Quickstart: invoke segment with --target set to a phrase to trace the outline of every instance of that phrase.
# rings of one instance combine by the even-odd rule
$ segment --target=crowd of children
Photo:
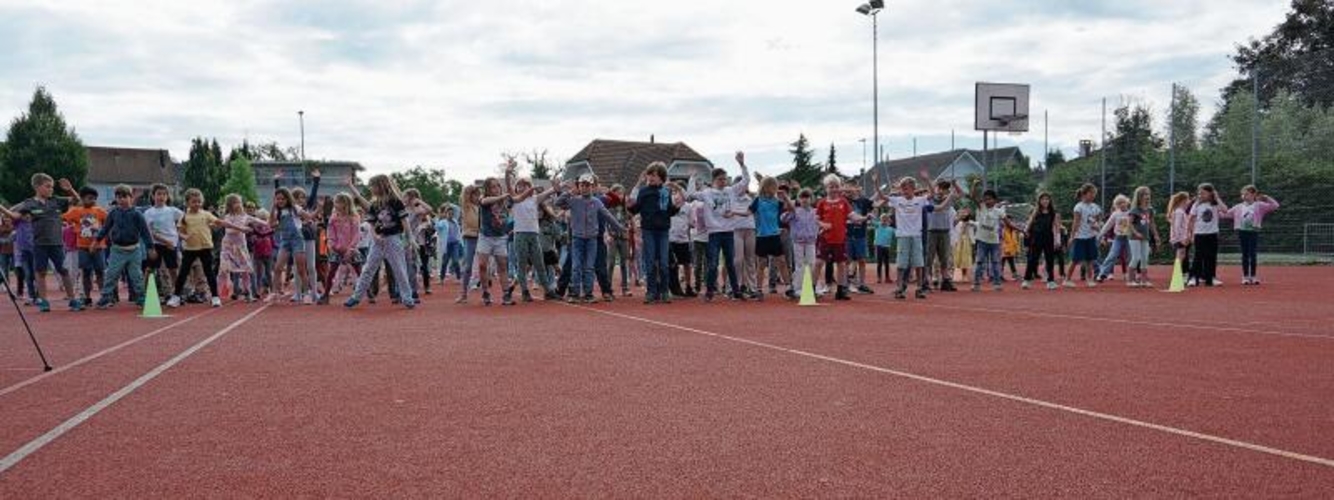
[[[1081,186],[1065,214],[1053,193],[1040,193],[1026,220],[1014,220],[995,191],[908,177],[883,185],[873,176],[874,193],[829,174],[815,190],[760,175],[754,195],[744,154],[738,153],[739,177],[715,168],[707,180],[671,181],[664,163],[650,164],[633,187],[603,186],[591,173],[541,189],[530,179],[516,177],[512,160],[501,177],[464,188],[459,205],[429,206],[415,190],[401,191],[388,175],[368,179],[369,200],[351,180],[334,196],[320,196],[320,171],[310,171],[311,187],[287,190],[275,179],[272,206],[264,209],[229,192],[216,211],[206,208],[203,193],[187,189],[178,208],[167,186],[154,185],[148,194],[151,206],[135,206],[140,193],[118,185],[108,207],[100,206],[97,191],[39,174],[32,177],[33,197],[0,211],[0,269],[27,303],[49,312],[48,274],[54,272],[71,310],[112,307],[120,301],[122,283],[130,301],[143,305],[147,276],[153,276],[168,308],[190,303],[277,301],[324,305],[351,285],[343,304],[349,308],[375,301],[384,285],[392,302],[411,309],[432,292],[432,282],[457,281],[459,305],[477,290],[484,306],[492,305],[494,284],[505,307],[534,301],[535,291],[546,301],[614,301],[614,272],[619,269],[622,298],[643,282],[645,304],[702,296],[702,300],[760,301],[783,285],[786,299],[797,299],[807,278],[820,297],[832,290],[835,301],[850,300],[853,293],[873,293],[866,276],[868,256],[874,255],[876,284],[895,284],[894,297],[905,300],[912,285],[919,300],[934,291],[953,292],[958,278],[979,292],[985,280],[997,292],[1010,280],[1027,289],[1040,279],[1050,291],[1084,282],[1091,288],[1111,278],[1119,262],[1128,287],[1150,287],[1149,256],[1167,244],[1188,267],[1190,286],[1216,286],[1220,221],[1231,218],[1241,244],[1243,285],[1258,285],[1257,251],[1264,218],[1278,208],[1278,202],[1247,185],[1238,204],[1229,207],[1211,184],[1170,196],[1163,217],[1170,232],[1165,242],[1158,233],[1153,195],[1147,186],[1116,197],[1106,215],[1093,185]],[[1020,256],[1027,257],[1022,276],[1015,265]]]

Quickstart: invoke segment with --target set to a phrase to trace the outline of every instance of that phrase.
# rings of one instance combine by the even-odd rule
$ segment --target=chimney
[[[1080,153],[1080,157],[1086,157],[1091,156],[1093,149],[1093,141],[1088,139],[1079,141]]]
[[[656,143],[655,138],[655,136],[651,134],[650,137],[650,144],[654,144]]]

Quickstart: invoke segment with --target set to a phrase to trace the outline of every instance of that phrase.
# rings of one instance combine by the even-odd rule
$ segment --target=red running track
[[[1087,497],[1182,496],[1328,497],[1334,490],[1334,419],[1327,407],[1334,390],[1334,308],[1319,294],[1334,269],[1266,269],[1271,282],[1260,289],[1225,288],[1172,295],[1113,286],[1102,289],[940,295],[899,304],[883,294],[811,309],[783,303],[647,306],[623,303],[582,308],[541,303],[508,309],[456,306],[437,299],[412,313],[381,306],[351,312],[282,305],[251,315],[255,308],[185,309],[175,319],[200,317],[8,393],[3,389],[35,375],[25,336],[6,320],[0,337],[1,455],[8,455],[195,345],[209,343],[0,473],[0,497],[81,496],[1073,496]],[[54,313],[36,318],[57,366],[166,327],[116,311],[81,315]]]

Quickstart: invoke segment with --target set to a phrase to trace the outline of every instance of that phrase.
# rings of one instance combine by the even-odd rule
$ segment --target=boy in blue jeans
[[[70,274],[64,267],[63,214],[70,206],[70,199],[54,197],[55,182],[49,175],[38,173],[32,176],[31,183],[34,193],[33,197],[9,208],[0,207],[0,213],[15,219],[28,215],[33,228],[33,269],[35,276],[36,304],[40,312],[49,312],[50,308],[45,277],[52,267],[60,277],[61,284],[69,301],[69,308],[73,311],[83,310],[83,304],[78,300]],[[61,179],[61,189],[72,195],[76,194],[68,180]]]
[[[568,301],[572,303],[581,298],[585,304],[594,302],[593,287],[599,236],[599,224],[605,224],[618,233],[624,231],[624,227],[620,225],[597,197],[592,196],[594,180],[590,175],[586,174],[578,179],[574,193],[565,193],[556,202],[557,207],[569,210],[569,221],[572,238],[570,259],[572,271]]]
[[[150,255],[155,253],[153,246],[153,236],[143,215],[133,207],[133,191],[128,185],[118,185],[114,190],[116,205],[107,215],[103,225],[97,235],[99,241],[108,241],[110,246],[110,259],[102,286],[101,298],[95,307],[105,309],[112,305],[112,299],[116,294],[116,287],[122,273],[128,273],[131,287],[130,295],[136,298],[136,305],[142,306],[144,298],[144,281],[142,271],[145,248]]]

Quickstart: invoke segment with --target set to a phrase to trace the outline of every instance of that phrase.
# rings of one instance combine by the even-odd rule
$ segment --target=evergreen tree
[[[36,173],[45,173],[56,179],[67,179],[76,186],[82,186],[88,173],[87,151],[74,129],[68,127],[53,98],[44,87],[38,87],[34,92],[28,111],[13,121],[10,125],[4,148],[0,150],[0,197],[12,203],[32,197],[31,176]]]
[[[836,149],[835,144],[831,143],[827,162],[825,166],[825,172],[842,176],[836,165]]]
[[[790,144],[791,148],[789,152],[793,155],[793,169],[785,175],[779,177],[785,180],[795,180],[803,186],[808,187],[817,187],[823,174],[821,168],[813,162],[813,155],[807,138],[802,133],[798,140]]]
[[[229,163],[228,178],[221,190],[223,196],[234,193],[240,195],[245,201],[258,203],[259,199],[254,171],[250,161],[243,155],[239,155]]]
[[[221,152],[215,141],[210,141],[200,137],[195,137],[192,141],[188,159],[184,167],[184,172],[180,183],[182,191],[192,188],[198,189],[203,193],[206,204],[220,202],[221,188],[226,179],[222,164]]]
[[[1172,144],[1178,151],[1189,151],[1198,149],[1199,118],[1200,105],[1198,100],[1190,90],[1183,86],[1176,86],[1173,91],[1175,104],[1168,114],[1168,123]]]

